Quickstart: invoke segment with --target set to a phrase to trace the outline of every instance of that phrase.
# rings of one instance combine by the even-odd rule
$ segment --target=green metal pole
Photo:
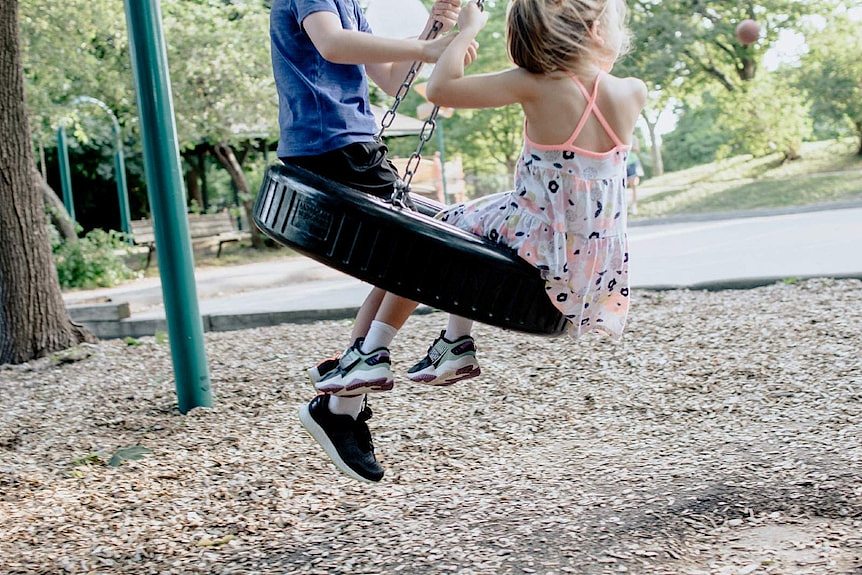
[[[120,132],[115,132],[115,149],[114,166],[116,183],[119,202],[121,224],[121,228],[128,241],[132,242],[131,233],[130,212],[126,177],[125,170],[122,139]]]
[[[123,145],[120,125],[116,116],[107,104],[101,100],[88,96],[77,96],[72,101],[73,105],[88,104],[95,105],[106,113],[111,121],[114,141],[114,168],[119,204],[119,209],[121,221],[121,229],[127,236],[127,241],[132,242],[129,204],[124,162]]]
[[[71,171],[68,150],[67,138],[64,125],[60,125],[57,131],[58,161],[60,170],[60,175],[63,200],[65,207],[73,222],[76,220],[74,206],[71,179]]]
[[[153,220],[163,294],[177,391],[179,409],[183,414],[195,407],[212,405],[211,387],[203,338],[203,329],[196,293],[193,258],[181,172],[165,42],[161,22],[159,0],[126,0],[125,5],[133,70],[140,118],[148,193]]]

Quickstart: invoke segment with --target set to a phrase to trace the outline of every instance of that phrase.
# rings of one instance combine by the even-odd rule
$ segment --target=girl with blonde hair
[[[488,17],[472,2],[460,10],[459,31],[438,60],[427,87],[427,98],[441,106],[463,108],[488,108],[520,104],[525,114],[524,145],[514,175],[514,190],[452,206],[438,215],[441,220],[514,249],[519,256],[539,269],[546,282],[546,294],[569,321],[569,334],[574,337],[595,330],[617,339],[622,335],[629,306],[628,251],[626,233],[626,161],[635,124],[646,99],[645,83],[633,78],[619,78],[609,74],[614,62],[628,48],[624,0],[513,0],[507,13],[507,50],[516,67],[495,73],[464,76],[464,61]],[[376,391],[371,384],[384,381],[392,388],[388,346],[416,305],[412,301],[387,293],[365,337],[357,340],[330,372],[314,377],[317,389],[361,406],[366,391]],[[448,385],[480,374],[470,320],[450,315],[448,326],[430,347],[426,356],[406,373],[410,380],[435,385]]]

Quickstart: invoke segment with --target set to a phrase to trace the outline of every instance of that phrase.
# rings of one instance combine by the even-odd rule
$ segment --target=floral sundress
[[[546,292],[552,302],[570,322],[568,332],[573,338],[590,331],[602,332],[618,340],[623,332],[629,307],[629,292],[626,190],[626,162],[629,149],[614,132],[595,104],[601,75],[596,79],[592,95],[574,75],[573,78],[587,100],[585,111],[570,138],[563,145],[543,145],[531,142],[524,131],[524,147],[516,168],[513,191],[495,194],[447,208],[436,216],[441,220],[462,229],[510,247],[522,258],[539,269],[546,282]],[[590,115],[594,114],[614,143],[614,148],[600,154],[573,145]]]

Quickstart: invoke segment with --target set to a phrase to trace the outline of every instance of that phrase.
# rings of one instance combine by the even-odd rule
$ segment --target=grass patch
[[[221,256],[217,258],[215,253],[209,253],[195,256],[196,267],[206,266],[213,267],[228,266],[274,260],[299,255],[295,251],[281,246],[265,247],[258,250],[245,243],[226,244],[223,248]]]
[[[757,180],[737,185],[722,186],[714,184],[702,184],[685,190],[666,192],[650,197],[639,203],[640,215],[644,217],[656,217],[684,213],[693,214],[806,205],[845,200],[862,199],[862,173],[857,174],[815,175],[792,178]]]
[[[671,173],[646,181],[642,187],[650,195],[639,202],[639,217],[645,218],[684,214],[691,214],[795,206],[847,200],[862,199],[862,157],[856,155],[855,139],[807,143],[803,146],[801,159],[783,164],[778,154],[758,158],[740,156]]]

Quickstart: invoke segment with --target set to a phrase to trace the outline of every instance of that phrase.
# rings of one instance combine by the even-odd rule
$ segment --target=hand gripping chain
[[[397,182],[391,198],[392,204],[402,208],[415,209],[412,201],[409,197],[410,186],[421,159],[421,154],[425,144],[431,139],[436,128],[436,121],[440,106],[435,105],[427,119],[425,120],[419,136],[419,141],[417,147],[408,160],[405,170],[404,177]],[[406,96],[423,64],[421,61],[414,61],[395,95],[393,103],[384,115],[381,121],[381,128],[376,138],[381,139],[386,129],[390,127],[395,117],[398,108]],[[430,29],[423,40],[431,40],[436,38],[442,28],[442,22],[435,20]],[[477,0],[479,9],[483,9],[484,0]]]

